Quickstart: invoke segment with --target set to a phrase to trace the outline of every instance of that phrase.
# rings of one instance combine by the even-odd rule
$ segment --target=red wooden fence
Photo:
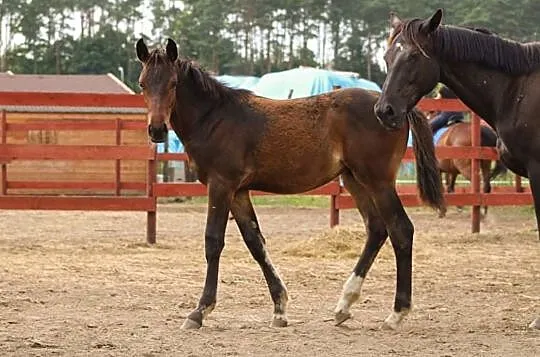
[[[62,120],[52,120],[24,123],[7,123],[5,110],[0,118],[0,156],[1,176],[0,209],[81,210],[118,210],[147,212],[147,242],[154,243],[156,239],[156,198],[171,196],[207,196],[206,187],[199,183],[156,183],[156,161],[176,160],[187,161],[187,154],[156,153],[154,145],[120,145],[121,130],[146,130],[146,123],[141,121],[101,120],[93,122]],[[459,148],[437,147],[437,157],[473,159],[473,173],[469,192],[458,191],[445,196],[449,205],[472,206],[471,220],[473,233],[480,230],[480,207],[484,205],[532,205],[530,191],[521,187],[520,180],[513,190],[494,187],[493,193],[483,195],[480,191],[479,159],[497,159],[495,149],[479,147],[480,133],[480,122],[478,116],[473,116],[473,147]],[[14,160],[115,160],[115,182],[50,182],[8,181],[7,164]],[[0,97],[0,105],[107,107],[146,107],[141,95],[67,94],[63,93],[3,93]],[[116,134],[116,145],[65,145],[11,144],[6,142],[8,131],[44,130],[114,130]],[[339,210],[355,207],[352,199],[336,180],[304,194],[330,196],[330,226],[339,224]],[[94,188],[114,190],[114,195],[104,197],[86,196],[18,195],[10,194],[9,190],[19,188],[31,189],[54,188]],[[120,172],[120,160],[143,160],[147,162],[147,176],[145,182],[122,182]],[[419,106],[421,110],[469,111],[462,103],[456,100],[423,100]],[[404,206],[416,206],[421,205],[413,185],[399,185],[398,190]],[[145,196],[127,197],[122,195],[122,189],[145,189]],[[412,149],[408,147],[404,161],[414,160]],[[253,195],[264,195],[268,193],[254,191]]]
[[[0,182],[1,188],[0,209],[72,210],[147,211],[147,241],[154,244],[156,233],[156,198],[152,192],[156,174],[155,148],[147,144],[139,145],[120,145],[121,130],[145,130],[146,126],[144,122],[117,120],[84,121],[78,120],[44,120],[21,123],[8,123],[6,110],[1,112],[0,125],[0,153],[1,173]],[[115,182],[61,182],[39,181],[8,181],[8,164],[15,160],[115,160]],[[123,94],[116,95],[92,94],[3,92],[0,96],[0,106],[47,106],[88,107],[132,107],[145,108],[142,96]],[[7,144],[7,132],[27,130],[94,130],[115,131],[116,145],[65,145],[33,144]],[[114,189],[114,195],[104,196],[12,195],[9,189]],[[121,182],[120,165],[121,160],[141,160],[147,162],[147,176],[144,182]],[[142,190],[146,188],[145,196],[122,196],[122,190]]]

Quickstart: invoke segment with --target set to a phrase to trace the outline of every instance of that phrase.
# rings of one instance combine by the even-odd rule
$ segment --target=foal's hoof
[[[540,317],[536,318],[529,326],[529,328],[534,329],[540,329]]]
[[[381,329],[384,330],[391,331],[396,330],[399,326],[400,325],[394,322],[389,321],[385,321],[381,326]]]
[[[286,318],[280,317],[274,317],[271,324],[271,327],[283,328],[288,326],[288,322]]]
[[[202,324],[187,317],[181,327],[181,329],[192,329],[190,330],[199,329],[202,325]]]
[[[442,208],[440,209],[439,209],[438,213],[438,217],[440,218],[444,218],[446,216],[447,210],[446,208]]]
[[[335,313],[334,321],[335,319],[335,326],[339,326],[340,325],[344,322],[352,318],[352,314],[349,312],[345,312],[339,311]]]
[[[382,330],[397,330],[401,323],[405,317],[409,312],[409,310],[404,310],[401,312],[392,312],[385,320],[381,327]]]

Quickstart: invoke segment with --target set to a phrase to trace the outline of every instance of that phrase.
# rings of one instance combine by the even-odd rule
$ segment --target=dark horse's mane
[[[181,77],[182,83],[188,84],[191,90],[202,98],[208,98],[213,99],[221,103],[232,102],[236,102],[241,100],[253,93],[249,90],[243,89],[232,88],[220,82],[205,71],[195,62],[188,59],[182,59],[178,58],[175,64]],[[148,62],[153,61],[155,65],[167,61],[167,54],[161,49],[154,49],[150,54]]]
[[[521,43],[508,39],[503,38],[483,28],[463,27],[445,25],[439,27],[428,38],[428,44],[429,48],[423,49],[433,53],[434,55],[451,61],[480,63],[492,69],[499,70],[512,75],[529,74],[540,67],[540,42]],[[419,42],[416,38],[420,32],[420,28],[423,22],[419,18],[403,22],[402,35],[404,40],[417,46]]]

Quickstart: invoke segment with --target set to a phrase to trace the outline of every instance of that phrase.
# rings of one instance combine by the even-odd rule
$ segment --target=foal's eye
[[[140,88],[144,89],[144,84],[141,82],[139,82],[139,84]]]

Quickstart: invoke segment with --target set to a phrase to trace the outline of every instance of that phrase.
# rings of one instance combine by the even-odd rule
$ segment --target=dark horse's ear
[[[178,52],[177,45],[172,39],[168,38],[167,40],[166,49],[166,53],[169,59],[173,62],[178,58]]]
[[[422,24],[421,29],[425,34],[429,34],[433,32],[438,28],[442,21],[443,11],[443,10],[439,8],[429,19],[424,20]]]
[[[397,15],[397,14],[392,11],[389,14],[389,22],[392,27],[394,30],[399,27],[402,23],[402,21]]]
[[[149,52],[147,47],[142,38],[138,40],[136,44],[136,50],[137,56],[140,61],[144,63],[146,62],[149,56]]]

